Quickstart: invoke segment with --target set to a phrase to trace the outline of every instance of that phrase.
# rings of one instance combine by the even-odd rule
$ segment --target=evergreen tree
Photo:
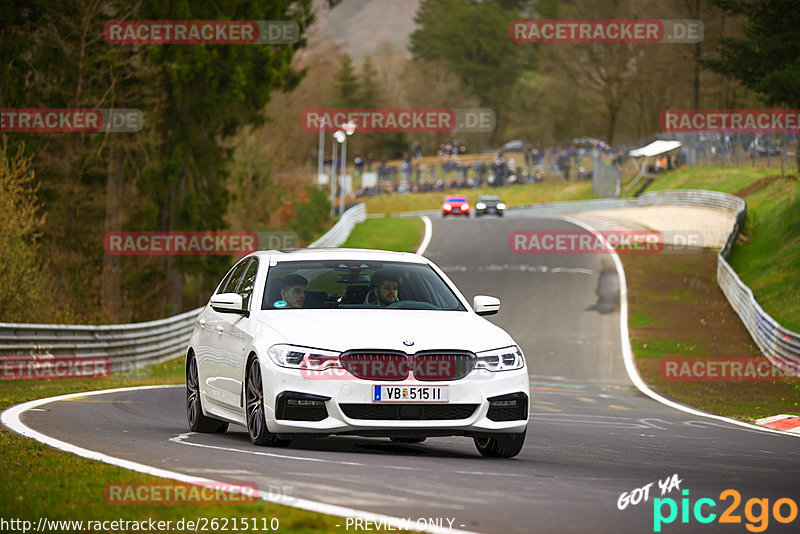
[[[354,67],[351,58],[348,54],[344,54],[341,59],[340,67],[335,78],[335,87],[336,93],[334,107],[351,108],[355,108],[360,107],[360,88],[358,79],[354,71]]]

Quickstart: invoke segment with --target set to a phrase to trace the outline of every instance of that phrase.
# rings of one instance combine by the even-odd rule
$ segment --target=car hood
[[[275,332],[286,343],[344,352],[351,349],[378,349],[399,350],[409,353],[425,350],[457,349],[478,352],[513,345],[514,341],[505,331],[473,313],[423,310],[267,310],[259,312],[259,322]],[[414,342],[409,346],[403,342]]]

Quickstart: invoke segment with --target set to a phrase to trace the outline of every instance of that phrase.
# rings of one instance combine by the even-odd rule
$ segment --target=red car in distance
[[[470,205],[466,198],[462,196],[457,196],[450,195],[446,196],[442,205],[442,213],[443,217],[450,215],[464,215],[469,217],[470,211]]]

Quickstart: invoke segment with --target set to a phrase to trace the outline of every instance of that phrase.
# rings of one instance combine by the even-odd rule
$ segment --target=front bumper
[[[488,214],[493,214],[502,216],[504,214],[505,210],[499,209],[495,207],[488,207],[481,209],[477,210],[477,213],[480,213],[481,215]]]
[[[265,411],[269,431],[278,434],[356,434],[374,436],[416,435],[420,436],[463,435],[479,435],[498,432],[519,433],[527,428],[529,405],[529,380],[526,368],[512,371],[494,372],[475,370],[461,380],[435,382],[411,380],[399,381],[360,380],[339,369],[333,378],[330,372],[303,371],[280,367],[271,362],[260,362],[264,379]],[[449,394],[448,403],[403,403],[390,405],[403,412],[394,411],[387,403],[372,403],[373,385],[408,386],[447,385]],[[324,399],[323,419],[311,421],[284,418],[286,411],[275,399],[306,396]],[[524,393],[524,399],[518,396],[520,411],[524,407],[524,419],[508,420],[508,411],[491,404],[490,399]],[[388,412],[393,419],[375,419]],[[318,415],[321,407],[318,403],[314,409]],[[503,410],[506,416],[497,417]]]

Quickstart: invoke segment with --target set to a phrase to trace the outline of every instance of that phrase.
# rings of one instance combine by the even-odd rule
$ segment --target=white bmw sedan
[[[500,300],[487,296],[476,296],[471,306],[444,273],[426,258],[414,254],[355,249],[309,249],[294,251],[258,251],[242,259],[224,277],[204,310],[197,317],[186,356],[186,396],[189,427],[196,432],[225,432],[229,422],[247,427],[252,443],[285,447],[293,436],[324,436],[336,434],[387,437],[397,442],[418,443],[429,437],[458,435],[472,437],[479,453],[491,457],[514,457],[524,444],[529,408],[529,377],[522,351],[505,331],[481,317],[499,312]]]

